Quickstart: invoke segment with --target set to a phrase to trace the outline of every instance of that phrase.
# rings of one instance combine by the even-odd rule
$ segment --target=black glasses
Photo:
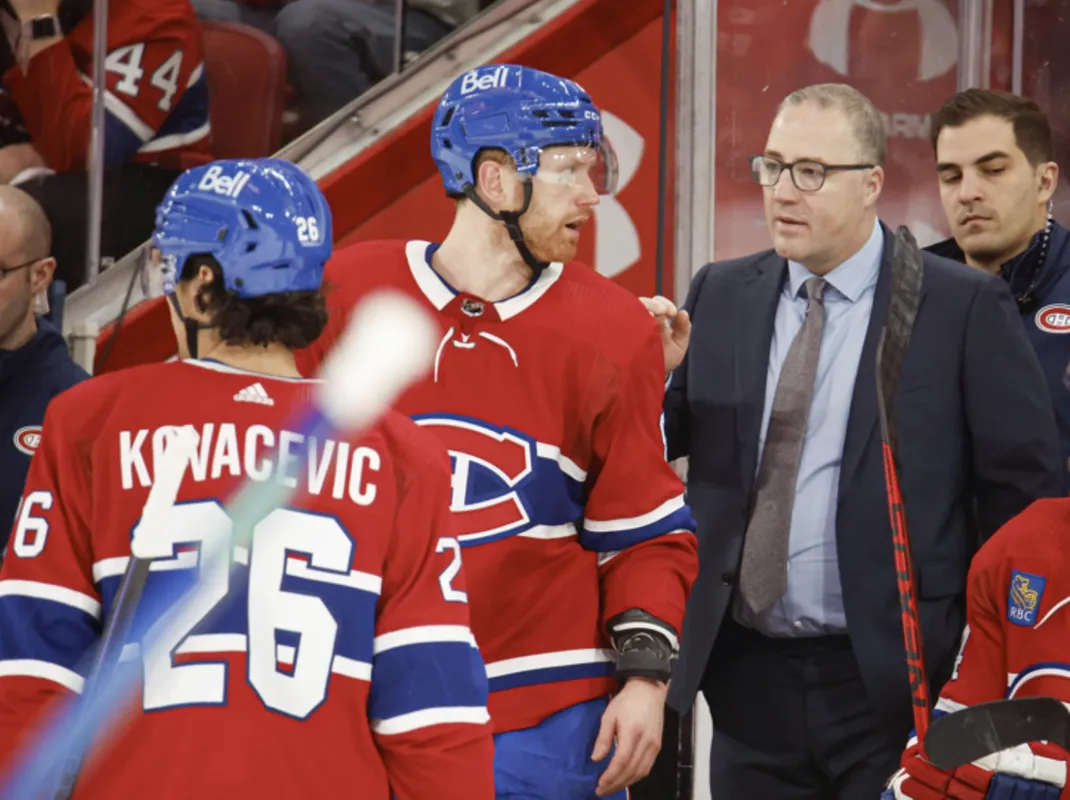
[[[856,164],[832,165],[810,160],[802,160],[786,163],[775,157],[766,155],[755,155],[750,158],[752,176],[759,185],[771,187],[776,185],[785,169],[789,170],[794,184],[800,191],[813,192],[822,188],[829,172],[838,171],[849,171],[875,168],[875,164]]]
[[[45,259],[43,258],[36,258],[22,264],[11,267],[0,267],[0,280],[3,280],[8,274],[16,272],[31,266]]]

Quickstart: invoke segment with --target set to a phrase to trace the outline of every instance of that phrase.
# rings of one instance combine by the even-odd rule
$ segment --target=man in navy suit
[[[661,323],[670,380],[664,408],[669,458],[689,456],[688,498],[699,525],[701,570],[689,603],[668,703],[683,713],[701,689],[710,706],[714,727],[710,771],[712,797],[772,800],[857,800],[876,797],[895,768],[912,720],[878,423],[874,354],[889,302],[890,261],[895,235],[880,223],[876,209],[884,180],[885,133],[879,114],[869,100],[849,86],[825,84],[803,88],[783,100],[762,154],[751,159],[775,249],[700,269],[681,313],[662,297],[644,301]],[[964,587],[969,561],[980,543],[1037,498],[1062,492],[1059,438],[1045,381],[1004,280],[926,253],[920,303],[897,400],[902,486],[914,558],[928,677],[936,690],[951,673],[964,620]]]

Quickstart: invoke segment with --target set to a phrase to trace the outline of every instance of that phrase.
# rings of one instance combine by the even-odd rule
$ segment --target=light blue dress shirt
[[[828,283],[824,296],[826,315],[814,389],[803,446],[790,525],[787,590],[782,598],[756,618],[738,602],[735,616],[745,624],[771,636],[807,636],[842,633],[847,631],[837,557],[836,532],[838,491],[844,443],[860,358],[870,319],[883,249],[883,231],[877,222],[872,233],[862,249],[824,276]],[[769,357],[759,453],[763,451],[777,383],[790,345],[803,324],[807,303],[804,281],[814,276],[804,266],[788,261],[788,276],[777,306]]]

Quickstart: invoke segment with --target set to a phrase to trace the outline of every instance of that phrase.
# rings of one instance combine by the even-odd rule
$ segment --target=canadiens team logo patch
[[[1070,333],[1070,305],[1058,304],[1053,304],[1041,308],[1037,313],[1035,319],[1037,327],[1043,331],[1055,334],[1065,334]]]
[[[1012,572],[1009,591],[1007,612],[1009,621],[1019,626],[1032,627],[1035,623],[1046,582],[1046,578],[1016,570]]]
[[[23,453],[27,455],[32,456],[39,445],[41,439],[42,429],[40,426],[26,426],[17,430],[13,438],[15,447]]]

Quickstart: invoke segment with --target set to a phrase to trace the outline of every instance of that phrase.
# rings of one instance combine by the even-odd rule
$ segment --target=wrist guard
[[[673,665],[678,653],[678,640],[673,627],[641,609],[631,609],[615,616],[608,623],[610,634],[617,655],[616,677],[622,684],[630,677],[648,677],[664,683],[671,679]]]

